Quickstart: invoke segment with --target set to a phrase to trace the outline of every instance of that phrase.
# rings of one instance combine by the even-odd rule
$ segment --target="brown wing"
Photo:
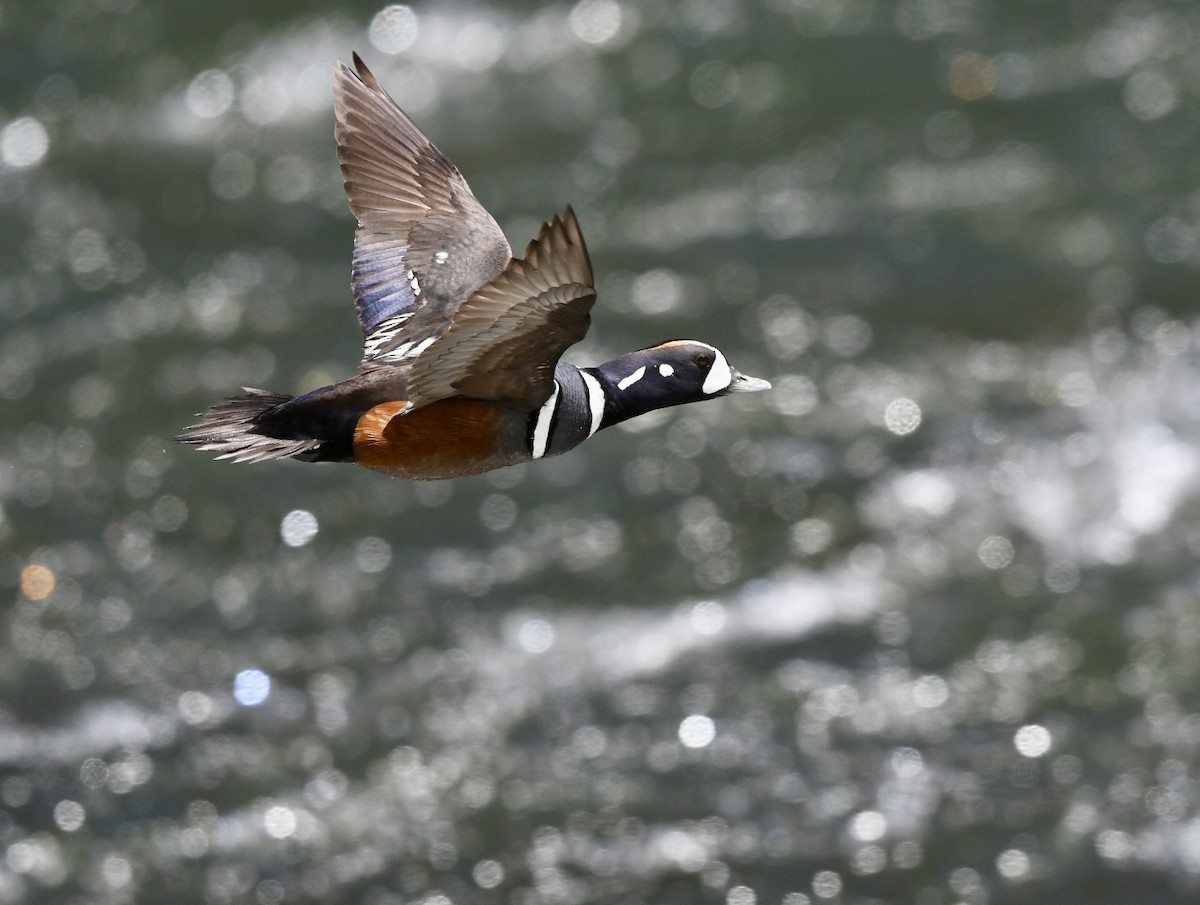
[[[516,409],[533,410],[551,395],[554,369],[563,352],[586,334],[595,297],[592,271],[585,243],[573,211],[569,206],[564,215],[546,223],[521,259],[513,259],[501,274],[477,291],[453,313],[449,328],[415,359],[407,380],[410,409],[455,395],[487,400]]]
[[[470,294],[502,272],[512,252],[498,224],[474,196],[458,169],[443,155],[383,89],[356,53],[353,70],[339,63],[335,84],[335,131],[346,193],[359,225],[355,236],[352,280],[359,319],[365,336],[363,367],[399,363],[413,347],[444,330],[450,313]]]

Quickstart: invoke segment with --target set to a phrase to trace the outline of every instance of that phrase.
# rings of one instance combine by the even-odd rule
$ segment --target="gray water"
[[[723,903],[727,905],[1192,903],[1200,896],[1200,320],[1200,8],[1187,2],[989,3],[982,0],[705,0],[479,5],[176,4],[115,0],[0,0],[0,689],[0,903],[513,903]],[[543,218],[572,202],[591,246],[600,294],[591,335],[570,354],[581,365],[678,335],[719,343],[742,371],[772,379],[775,391],[671,410],[601,434],[564,458],[446,484],[412,484],[345,466],[219,464],[167,440],[199,409],[245,384],[293,392],[352,374],[359,342],[347,280],[352,232],[332,145],[331,69],[354,48],[459,166],[520,251]]]

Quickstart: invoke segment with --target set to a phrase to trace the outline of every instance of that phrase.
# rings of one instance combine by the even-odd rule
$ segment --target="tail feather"
[[[236,462],[254,462],[293,457],[309,452],[321,445],[321,439],[276,437],[260,433],[259,418],[274,407],[291,400],[291,396],[245,387],[243,395],[235,396],[209,408],[199,416],[202,421],[183,430],[175,439],[181,442],[195,445],[202,450],[219,452],[215,459],[226,459]]]

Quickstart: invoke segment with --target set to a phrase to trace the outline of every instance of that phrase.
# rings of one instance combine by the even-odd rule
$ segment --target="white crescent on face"
[[[725,357],[721,351],[711,346],[707,346],[713,353],[714,359],[702,386],[702,390],[707,396],[716,393],[729,387],[732,382],[732,371]]]

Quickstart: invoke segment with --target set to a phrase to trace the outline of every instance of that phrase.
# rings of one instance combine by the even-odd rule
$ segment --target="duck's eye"
[[[696,356],[694,360],[696,365],[702,370],[707,371],[712,365],[714,360],[711,354],[703,353]]]

